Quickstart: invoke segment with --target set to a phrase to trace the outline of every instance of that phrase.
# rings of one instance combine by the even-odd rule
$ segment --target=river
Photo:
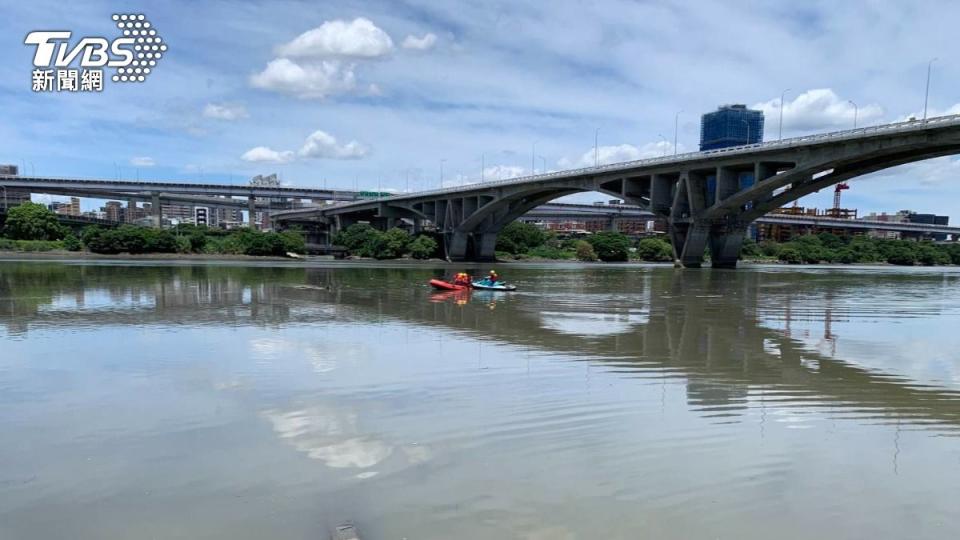
[[[500,265],[497,270],[520,289],[514,293],[433,294],[424,284],[443,267],[364,264],[181,264],[170,262],[0,262],[0,539],[321,539],[337,523],[352,520],[367,539],[806,539],[810,538],[937,539],[960,537],[960,269],[747,266],[735,271],[687,270],[641,265]]]

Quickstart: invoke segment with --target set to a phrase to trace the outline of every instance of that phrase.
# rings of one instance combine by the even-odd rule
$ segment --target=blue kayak
[[[492,284],[486,280],[472,282],[472,288],[479,290],[502,291],[515,291],[516,287],[515,286],[499,282]]]

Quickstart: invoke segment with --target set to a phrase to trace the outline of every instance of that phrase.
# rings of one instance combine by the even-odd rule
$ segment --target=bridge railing
[[[867,136],[902,132],[921,131],[932,126],[960,125],[960,114],[930,118],[923,120],[913,120],[818,134],[806,135],[779,140],[705,151],[698,151],[609,164],[592,167],[577,168],[501,180],[475,182],[459,186],[422,191],[414,193],[394,195],[391,200],[460,192],[469,187],[514,185],[565,177],[581,176],[665,164],[689,161],[717,156],[745,154],[761,151],[789,148],[819,142],[828,142],[860,138]],[[351,202],[337,206],[349,206],[362,203]]]

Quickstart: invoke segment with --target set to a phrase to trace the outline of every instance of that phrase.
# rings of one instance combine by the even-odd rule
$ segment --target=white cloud
[[[356,81],[352,64],[347,64],[334,60],[324,61],[317,63],[300,65],[286,58],[278,58],[269,62],[263,71],[251,77],[250,82],[255,87],[293,95],[302,98],[324,98],[328,96],[350,92],[356,88]]]
[[[951,106],[946,109],[928,108],[927,115],[930,118],[941,116],[956,115],[960,114],[960,102]],[[920,110],[913,113],[899,117],[894,121],[898,122],[905,121],[910,118],[919,119],[923,117],[923,111]]]
[[[242,160],[252,162],[265,162],[284,163],[292,161],[295,154],[291,151],[276,151],[264,146],[257,146],[244,153],[241,157]]]
[[[486,181],[497,180],[504,180],[528,175],[530,171],[520,166],[496,165],[484,169],[483,179]]]
[[[559,161],[559,165],[564,168],[571,168],[590,167],[595,165],[597,161],[602,165],[659,157],[673,153],[673,144],[665,141],[660,141],[655,143],[648,143],[638,147],[630,144],[624,144],[608,146],[601,146],[597,149],[591,148],[583,153],[579,159],[575,160],[564,158]],[[682,152],[682,145],[678,145],[678,151]]]
[[[831,88],[810,89],[791,100],[785,100],[783,110],[783,126],[785,130],[809,132],[836,129],[852,128],[855,114],[857,118],[857,125],[861,126],[880,119],[884,112],[882,107],[876,104],[858,104],[859,110],[846,99],[839,97]],[[753,108],[762,110],[766,117],[766,134],[769,139],[778,132],[779,114],[779,96],[768,101],[755,104]]]
[[[246,118],[249,116],[246,110],[242,105],[236,104],[224,104],[208,103],[203,110],[203,117],[220,120],[231,121]]]
[[[335,137],[321,130],[317,130],[308,137],[298,153],[300,157],[309,158],[350,159],[359,159],[365,156],[369,153],[369,148],[354,140],[344,144],[339,144]]]
[[[134,157],[130,159],[130,165],[137,167],[151,167],[156,164],[153,158],[145,156],[141,156],[139,157]]]
[[[368,19],[360,17],[349,22],[338,20],[327,21],[320,26],[303,33],[290,42],[277,48],[277,54],[281,56],[307,58],[345,57],[372,58],[383,56],[391,52],[393,48],[393,42],[389,35]]]
[[[298,152],[290,150],[274,150],[265,146],[258,146],[250,149],[241,156],[242,160],[250,162],[263,162],[286,163],[291,162],[298,157],[306,159],[333,159],[344,160],[359,159],[365,157],[370,151],[368,147],[355,140],[343,144],[339,143],[335,137],[322,130],[317,130],[308,136]]]
[[[423,51],[428,50],[434,47],[437,41],[437,36],[432,33],[427,33],[420,37],[408,34],[402,43],[403,48]]]

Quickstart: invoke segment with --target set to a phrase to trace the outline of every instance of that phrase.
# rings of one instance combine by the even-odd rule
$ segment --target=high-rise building
[[[124,221],[125,213],[122,203],[118,201],[108,201],[102,209],[105,215],[105,219],[117,222]]]
[[[722,105],[716,111],[702,115],[701,124],[700,150],[702,151],[758,143],[763,140],[764,116],[762,111],[749,109],[743,104]]]

